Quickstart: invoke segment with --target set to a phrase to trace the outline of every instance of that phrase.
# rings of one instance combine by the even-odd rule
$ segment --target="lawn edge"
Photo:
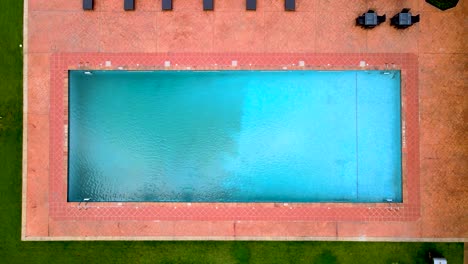
[[[27,161],[27,139],[28,131],[27,127],[28,121],[28,0],[23,0],[23,38],[22,42],[23,48],[23,110],[23,117],[22,152],[22,198],[21,202],[22,206],[21,229],[21,240],[26,240],[26,221],[27,213],[26,215],[27,203]]]
[[[277,237],[265,236],[139,236],[128,239],[128,237],[123,236],[89,236],[85,237],[67,236],[60,236],[56,237],[23,237],[22,241],[130,241],[205,241],[209,240],[214,241],[314,241],[359,242],[430,242],[445,243],[449,242],[462,243],[468,243],[468,238],[433,238],[429,237],[423,238],[405,238],[383,237],[297,237],[289,236],[291,237],[281,236]]]

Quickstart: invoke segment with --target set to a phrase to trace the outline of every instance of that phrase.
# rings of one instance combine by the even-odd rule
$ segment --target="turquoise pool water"
[[[191,202],[382,202],[388,199],[398,202],[402,200],[400,105],[400,71],[206,71],[162,71],[142,72],[120,71],[92,71],[91,75],[81,71],[69,71],[69,142],[68,201],[77,201],[90,197],[94,201],[168,201]]]

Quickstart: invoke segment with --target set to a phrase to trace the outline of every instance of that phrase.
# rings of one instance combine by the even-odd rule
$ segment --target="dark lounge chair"
[[[214,0],[203,0],[203,10],[205,11],[209,11],[214,10]]]
[[[395,26],[396,25],[398,24],[399,17],[398,19],[398,14],[394,16],[393,16],[390,21],[390,24]]]
[[[420,21],[420,15],[412,16],[409,8],[403,8],[402,11],[391,18],[391,25],[394,26],[399,29],[403,29],[407,28]]]
[[[285,10],[288,11],[295,11],[295,0],[285,0]]]
[[[130,11],[135,9],[135,1],[133,0],[124,0],[124,10],[126,11]]]
[[[256,10],[256,0],[246,0],[246,10]]]
[[[365,22],[365,18],[364,16],[360,16],[356,18],[356,25],[359,26],[364,26]]]
[[[377,20],[378,24],[380,24],[386,21],[386,15],[385,14],[381,16],[377,16]]]
[[[83,0],[83,10],[93,10],[94,6],[94,0]]]
[[[386,15],[378,16],[376,12],[373,10],[369,9],[367,12],[356,18],[356,25],[364,28],[369,29],[373,28],[382,23],[386,20]]]
[[[165,11],[169,11],[173,9],[173,7],[172,0],[162,0],[162,10]]]

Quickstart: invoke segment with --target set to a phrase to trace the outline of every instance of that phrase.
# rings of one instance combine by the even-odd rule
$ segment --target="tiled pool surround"
[[[116,221],[128,220],[145,221],[185,221],[189,220],[204,221],[237,221],[241,220],[266,221],[416,221],[420,215],[419,178],[419,138],[418,115],[418,69],[417,56],[413,54],[366,54],[252,53],[227,54],[217,53],[177,53],[171,54],[153,53],[57,53],[51,56],[50,120],[50,142],[49,215],[54,221],[87,221],[104,220],[103,224],[111,225]],[[95,203],[89,203],[86,209],[80,208],[77,203],[67,203],[67,158],[67,114],[68,70],[76,69],[137,70],[193,70],[272,69],[279,70],[324,69],[328,70],[347,69],[389,69],[401,69],[402,120],[403,203],[352,204],[344,203],[296,203],[292,204],[264,203]]]
[[[468,105],[466,98],[466,50],[464,28],[468,1],[461,1],[456,8],[441,11],[422,0],[396,1],[297,0],[296,12],[285,12],[280,0],[259,0],[256,12],[245,12],[245,2],[236,0],[217,1],[216,12],[202,12],[199,0],[184,0],[171,12],[162,12],[157,1],[139,0],[136,12],[123,12],[121,1],[97,1],[94,12],[83,12],[81,0],[24,0],[24,33],[23,52],[24,56],[23,181],[22,240],[145,239],[251,239],[436,241],[466,241],[468,236],[467,220],[466,133],[465,110]],[[60,202],[57,196],[52,197],[50,179],[57,162],[51,161],[52,151],[50,147],[54,124],[50,122],[53,91],[51,81],[53,68],[68,61],[71,68],[87,61],[96,67],[110,58],[115,69],[128,58],[137,55],[139,65],[148,57],[140,53],[159,53],[164,57],[157,60],[161,64],[145,65],[162,67],[165,60],[171,60],[171,69],[178,66],[171,56],[185,52],[215,52],[216,58],[220,58],[222,53],[231,52],[225,61],[236,58],[240,68],[255,60],[255,56],[241,56],[241,52],[263,54],[292,53],[294,57],[285,64],[307,59],[303,55],[314,54],[306,64],[325,67],[340,65],[357,66],[361,58],[366,59],[372,68],[390,61],[401,67],[410,59],[415,78],[411,80],[414,93],[408,96],[403,104],[413,107],[413,120],[419,121],[419,134],[412,135],[420,140],[407,141],[408,150],[414,148],[418,154],[407,158],[414,176],[403,191],[414,197],[410,205],[420,216],[411,221],[326,220],[322,221],[256,220],[193,221],[189,220],[128,220],[116,217],[111,220],[86,220],[82,217],[59,221],[49,209],[58,208],[59,204],[49,204],[49,199]],[[404,6],[421,15],[421,23],[404,30],[397,30],[387,24],[368,31],[355,26],[355,18],[370,8],[389,14],[398,13]],[[180,61],[185,61],[187,65],[212,65],[214,60],[191,60],[194,56],[186,53]],[[352,61],[342,62],[340,53],[354,53]],[[320,19],[331,12],[337,12],[338,16],[331,20]],[[279,60],[271,58],[269,65],[280,65]],[[66,58],[65,53],[77,53]],[[111,216],[102,211],[102,217]],[[407,186],[415,187],[411,192]]]

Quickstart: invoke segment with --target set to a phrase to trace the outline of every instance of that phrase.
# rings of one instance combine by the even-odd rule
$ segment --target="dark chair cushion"
[[[214,0],[203,0],[203,10],[207,11],[212,10],[214,10]]]
[[[130,10],[134,10],[135,8],[135,1],[133,0],[124,0],[124,10],[128,11]]]
[[[256,10],[256,0],[246,0],[246,10]]]
[[[83,10],[93,10],[94,6],[94,0],[83,0]]]
[[[363,26],[365,24],[365,20],[364,16],[360,16],[356,18],[356,25]]]
[[[381,16],[378,16],[377,19],[379,24],[385,22],[386,20],[386,15],[385,14]]]
[[[162,0],[162,10],[172,10],[173,8],[172,4],[172,0]]]
[[[295,0],[285,0],[285,10],[288,11],[295,11]]]
[[[391,25],[399,25],[399,19],[398,14],[394,16],[391,18]]]

